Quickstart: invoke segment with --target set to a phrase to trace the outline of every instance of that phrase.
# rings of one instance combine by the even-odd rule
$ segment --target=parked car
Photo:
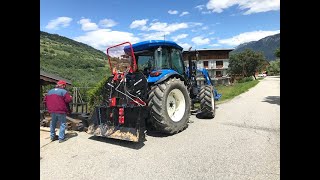
[[[264,77],[268,76],[264,73],[262,74],[258,74],[258,77]]]

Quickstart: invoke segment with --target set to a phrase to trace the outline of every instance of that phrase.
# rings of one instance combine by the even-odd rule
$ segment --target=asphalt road
[[[232,100],[217,106],[216,117],[210,120],[201,120],[191,116],[194,123],[190,123],[188,128],[181,133],[171,136],[164,136],[154,133],[147,136],[147,141],[140,143],[135,143],[103,138],[93,138],[84,132],[75,132],[69,140],[63,143],[54,142],[50,143],[48,138],[42,138],[40,146],[40,179],[45,180],[64,180],[83,179],[106,180],[121,179],[142,180],[147,179],[160,180],[179,179],[183,180],[187,179],[198,180],[226,179],[245,180],[256,179],[267,180],[280,179],[280,77],[265,77],[258,85]]]

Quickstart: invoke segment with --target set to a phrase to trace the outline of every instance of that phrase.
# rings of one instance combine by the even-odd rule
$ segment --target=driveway
[[[217,105],[216,115],[215,119],[203,120],[190,116],[194,123],[190,123],[188,128],[181,133],[171,136],[165,136],[155,133],[148,133],[145,143],[135,143],[110,139],[92,137],[84,132],[68,132],[71,138],[63,143],[51,142],[42,135],[40,146],[40,179],[45,180],[51,180],[94,179],[98,180],[129,179],[137,180],[148,179],[158,180],[169,179],[198,179],[219,179],[251,180],[280,179],[280,77],[265,77],[258,85],[230,101]]]

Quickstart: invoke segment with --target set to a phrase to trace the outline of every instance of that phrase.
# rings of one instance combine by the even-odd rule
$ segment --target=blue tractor
[[[174,42],[161,40],[151,40],[133,44],[126,42],[107,48],[107,54],[112,72],[112,76],[107,80],[103,94],[104,98],[100,105],[95,108],[95,114],[92,119],[92,125],[89,129],[89,133],[94,135],[137,142],[142,140],[145,136],[146,129],[153,129],[166,134],[175,134],[185,129],[188,125],[191,112],[194,112],[198,118],[215,118],[216,102],[222,95],[218,94],[206,69],[197,69],[196,63],[191,60],[192,53],[189,48],[188,67],[185,67],[182,57],[182,52],[183,48]],[[196,79],[200,75],[204,77],[206,83],[201,88],[198,84]],[[193,105],[198,102],[200,103],[200,109],[196,112]]]

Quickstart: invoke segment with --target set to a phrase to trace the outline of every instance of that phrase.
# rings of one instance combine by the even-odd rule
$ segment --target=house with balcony
[[[188,51],[184,51],[183,54],[183,59],[186,67],[188,67],[188,57],[190,52],[191,60],[197,63],[197,68],[199,69],[204,68],[208,71],[209,75],[214,83],[215,84],[230,84],[230,78],[228,75],[227,71],[229,64],[229,53],[234,49],[221,49],[217,50],[213,49],[195,49],[197,50]],[[200,86],[204,84],[204,78],[200,77],[197,77],[197,80]]]

